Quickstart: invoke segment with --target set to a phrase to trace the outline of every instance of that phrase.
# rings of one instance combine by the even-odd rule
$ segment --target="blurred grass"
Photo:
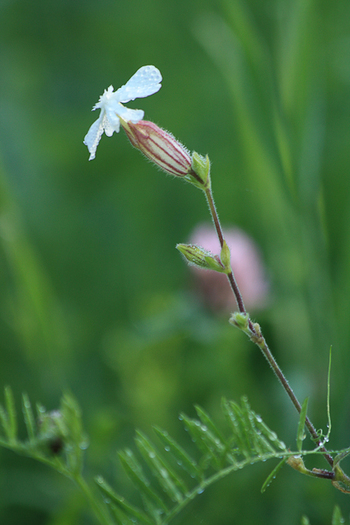
[[[54,409],[62,389],[69,387],[81,402],[90,439],[89,466],[91,473],[102,472],[114,482],[124,483],[120,468],[115,462],[115,449],[129,444],[136,425],[149,432],[151,424],[163,425],[184,442],[176,416],[199,402],[215,417],[222,395],[236,399],[247,393],[252,405],[289,446],[295,442],[297,418],[261,357],[222,317],[206,312],[194,295],[188,270],[174,249],[176,242],[185,242],[195,225],[209,216],[200,193],[154,170],[129,144],[123,134],[101,141],[96,160],[90,163],[82,139],[96,116],[89,111],[107,85],[121,86],[142,64],[155,64],[164,75],[163,87],[158,94],[132,106],[144,108],[147,118],[168,129],[189,148],[211,155],[214,192],[222,222],[243,227],[261,247],[271,280],[273,295],[269,309],[255,315],[299,397],[310,396],[310,414],[318,428],[326,425],[326,387],[328,352],[333,344],[332,397],[333,447],[348,447],[349,422],[349,312],[350,281],[349,84],[349,5],[347,1],[285,0],[256,1],[213,0],[178,2],[109,0],[79,2],[23,1],[0,3],[0,182],[1,268],[0,325],[1,334],[0,385],[11,384],[18,396],[22,390]],[[297,523],[305,513],[313,524],[329,523],[335,501],[346,517],[350,510],[348,499],[324,483],[304,479],[286,469],[263,497],[259,491],[270,465],[235,475],[203,494],[180,523]],[[81,514],[81,498],[51,472],[1,451],[0,523],[15,524],[91,522]]]

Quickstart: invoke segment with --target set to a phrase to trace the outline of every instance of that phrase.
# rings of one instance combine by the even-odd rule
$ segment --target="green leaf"
[[[277,434],[268,427],[264,422],[261,417],[254,413],[253,417],[255,418],[255,424],[257,432],[261,432],[261,439],[266,438],[266,445],[271,452],[275,452],[277,446],[280,451],[285,452],[287,451],[287,448],[283,441],[279,440]]]
[[[147,437],[139,431],[135,440],[138,447],[146,462],[149,466],[154,476],[157,478],[160,485],[164,491],[170,498],[174,502],[181,503],[183,499],[183,495],[187,493],[188,490],[185,484],[178,475],[176,475],[163,459]]]
[[[333,514],[332,517],[332,525],[341,525],[345,523],[345,521],[343,518],[339,507],[336,505],[334,508]]]
[[[125,511],[126,513],[145,525],[154,525],[154,521],[147,516],[143,511],[125,501],[124,497],[118,495],[100,475],[95,480],[97,485],[105,497],[112,502]]]
[[[226,449],[207,427],[200,421],[188,417],[184,414],[179,415],[189,432],[195,445],[203,452],[204,456],[202,459],[202,466],[204,470],[210,464],[214,469],[218,470],[222,467],[223,461],[222,461],[226,454]]]
[[[83,429],[80,407],[74,397],[70,393],[65,393],[61,401],[61,406],[60,411],[62,415],[62,418],[57,418],[56,422],[65,443],[65,447],[67,458],[67,465],[70,470],[76,474],[80,474],[83,463],[83,454],[88,445],[88,441]]]
[[[118,452],[118,455],[123,467],[131,480],[146,500],[149,498],[153,501],[157,508],[163,509],[161,511],[167,512],[167,507],[159,496],[151,486],[150,482],[145,476],[143,472],[142,468],[140,464],[133,453],[130,449],[125,449],[127,450]]]
[[[162,430],[157,427],[154,427],[154,430],[165,446],[165,451],[169,452],[173,455],[177,465],[184,469],[191,477],[201,481],[203,477],[203,473],[198,466],[195,460],[191,458],[185,450],[179,445],[176,442],[173,438],[169,436],[168,432]]]
[[[233,441],[237,446],[239,453],[243,455],[246,459],[250,459],[252,455],[252,450],[247,431],[246,425],[240,408],[235,402],[231,402],[224,400],[222,405],[224,413],[231,427],[233,435]]]
[[[23,414],[26,427],[29,440],[29,441],[32,445],[35,441],[36,427],[35,419],[33,413],[31,404],[28,395],[24,392],[22,396],[23,406]]]
[[[333,466],[333,468],[337,465],[346,457],[350,454],[350,446],[348,449],[344,450],[337,455],[334,459]]]
[[[271,472],[263,484],[261,489],[261,493],[264,493],[269,486],[276,477],[279,471],[283,466],[286,462],[287,458],[283,458]]]
[[[2,405],[0,405],[0,421],[4,431],[6,438],[9,439],[9,432],[10,434],[9,427],[9,422],[7,413]]]
[[[222,433],[214,423],[210,417],[200,406],[196,405],[195,404],[195,408],[198,415],[201,421],[210,431],[215,437],[223,448],[227,448],[228,446],[227,440],[224,437]]]
[[[328,442],[331,431],[331,425],[330,404],[330,391],[331,371],[331,365],[332,351],[332,347],[330,347],[329,356],[328,374],[327,379],[327,411],[328,427],[328,431],[326,437],[326,442],[327,440]]]
[[[7,419],[8,423],[7,428],[7,436],[10,444],[15,444],[17,440],[17,418],[15,404],[13,394],[11,389],[8,385],[5,389],[5,404],[7,415]]]
[[[303,403],[301,408],[298,426],[297,433],[297,450],[300,451],[302,450],[302,443],[305,438],[305,431],[304,433],[305,421],[307,412],[308,404],[308,398],[306,398]]]
[[[302,516],[301,521],[301,525],[310,525],[310,522],[307,516],[303,515],[305,516]]]

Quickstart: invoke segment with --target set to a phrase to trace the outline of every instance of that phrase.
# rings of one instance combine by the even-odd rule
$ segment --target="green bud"
[[[232,314],[230,320],[229,318],[230,325],[231,323],[234,327],[235,326],[247,334],[250,334],[249,323],[249,314],[247,313],[236,312]]]
[[[184,256],[189,263],[197,266],[201,268],[212,270],[222,273],[226,271],[218,256],[211,253],[196,245],[188,244],[177,244],[176,247]]]
[[[186,180],[202,190],[206,190],[210,185],[210,161],[208,156],[204,157],[200,155],[196,152],[192,152],[192,162],[191,166],[192,172],[185,176]]]
[[[231,268],[231,263],[230,250],[225,240],[223,242],[223,246],[221,250],[220,257],[222,263],[225,268],[225,272],[228,273],[232,272]]]

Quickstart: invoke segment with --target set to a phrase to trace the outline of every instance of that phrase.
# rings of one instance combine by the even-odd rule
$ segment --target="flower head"
[[[153,66],[143,66],[136,72],[124,86],[115,91],[112,85],[104,91],[98,102],[93,108],[93,110],[100,109],[100,117],[93,123],[84,139],[84,143],[88,148],[90,155],[89,160],[94,159],[97,147],[103,133],[110,137],[114,132],[119,132],[120,126],[120,118],[127,122],[135,124],[144,118],[144,110],[136,110],[127,108],[122,104],[138,98],[144,98],[157,92],[161,87],[162,76],[158,69]]]

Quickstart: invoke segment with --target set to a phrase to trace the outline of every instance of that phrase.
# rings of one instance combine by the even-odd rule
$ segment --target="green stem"
[[[255,324],[255,332],[258,336],[257,338],[254,334],[251,338],[254,343],[258,346],[271,367],[274,373],[280,382],[299,414],[301,411],[301,405],[296,396],[288,381],[284,375],[261,333],[257,333],[257,327]],[[333,466],[333,459],[324,446],[316,430],[308,416],[305,419],[305,424],[312,438],[320,448],[323,453],[325,458],[332,468]]]
[[[273,371],[299,414],[301,411],[301,405],[269,348],[262,334],[258,325],[252,323],[249,317],[248,323],[252,341],[258,346],[270,365]],[[212,193],[210,179],[204,191],[221,247],[222,249],[224,242],[224,236],[216,208]],[[319,437],[315,428],[309,418],[306,416],[305,423],[312,438],[320,447],[320,449],[324,454],[326,460],[333,468],[333,459],[326,449],[322,444],[322,440]],[[243,299],[236,282],[232,271],[227,276],[236,299],[239,310],[242,314],[247,314],[244,304]]]
[[[220,244],[221,248],[223,248],[224,242],[224,236],[223,232],[217,212],[211,189],[210,182],[204,191],[217,234]],[[242,296],[235,279],[232,270],[227,276],[231,287],[235,297],[240,312],[245,314],[247,313],[245,307]],[[250,327],[252,330],[253,328],[251,325]]]

